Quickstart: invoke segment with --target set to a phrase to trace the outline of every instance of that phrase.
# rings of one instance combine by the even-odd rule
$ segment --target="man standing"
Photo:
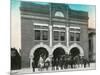
[[[33,60],[32,64],[33,72],[35,72],[35,61]]]

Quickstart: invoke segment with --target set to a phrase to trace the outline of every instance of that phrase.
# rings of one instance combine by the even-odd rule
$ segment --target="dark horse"
[[[77,55],[74,57],[74,64],[77,69],[78,66],[79,68],[81,64],[81,67],[84,66],[84,68],[88,66],[89,68],[90,64],[89,60],[84,57]]]
[[[90,63],[89,60],[84,57],[81,57],[81,67],[83,64],[84,68],[89,67],[90,67]]]
[[[80,57],[81,56],[77,55],[73,57],[74,61],[74,68],[76,68],[80,67],[81,62]]]
[[[59,59],[57,57],[53,57],[51,62],[52,66],[52,70],[56,70],[54,69],[58,70],[59,68],[58,69],[59,65]]]
[[[63,61],[64,69],[71,68],[75,68],[77,66],[75,65],[79,63],[79,61],[77,57],[70,56],[72,55],[67,55],[66,57],[66,54],[63,58]]]
[[[52,66],[52,70],[55,70],[55,63],[56,65],[55,60],[53,56],[51,62]]]
[[[73,57],[69,55],[70,56],[65,57],[64,62],[65,69],[68,68],[74,68],[75,61],[74,61]]]

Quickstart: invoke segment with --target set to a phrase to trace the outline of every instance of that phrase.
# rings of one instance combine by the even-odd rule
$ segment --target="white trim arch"
[[[55,49],[60,47],[64,49],[65,53],[69,54],[68,53],[67,47],[63,45],[61,43],[57,44],[54,46],[53,45],[52,51],[52,55]]]
[[[71,49],[75,47],[79,49],[80,53],[80,56],[84,56],[84,52],[83,48],[79,45],[75,43],[73,44],[69,47],[69,54],[71,50]]]
[[[31,56],[29,56],[30,60],[30,68],[32,68],[32,64],[34,55],[33,53],[39,48],[41,47],[45,48],[48,52],[49,56],[50,55],[50,51],[51,52],[49,47],[46,45],[42,43],[39,44],[34,46],[31,50],[29,55]]]
[[[41,44],[36,45],[31,49],[30,54],[30,58],[35,56],[33,54],[36,50],[37,49],[41,47],[45,48],[48,52],[50,56],[50,49],[47,45],[43,44],[39,43]]]

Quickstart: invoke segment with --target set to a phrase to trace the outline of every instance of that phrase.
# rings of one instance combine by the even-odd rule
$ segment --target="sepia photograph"
[[[78,4],[61,3],[45,2],[41,2],[33,1],[27,0],[29,1],[19,0],[11,0],[11,10],[10,8],[11,14],[11,50],[10,48],[11,56],[10,54],[11,60],[11,66],[10,71],[11,69],[11,75],[20,74],[25,74],[29,73],[33,74],[36,73],[55,72],[64,72],[73,71],[92,70],[96,70],[96,18],[96,5]]]

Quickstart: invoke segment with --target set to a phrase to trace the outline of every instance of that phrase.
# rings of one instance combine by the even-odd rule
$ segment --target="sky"
[[[21,42],[20,44],[21,40],[21,27],[20,14],[20,9],[19,11],[20,4],[20,0],[11,0],[11,47],[14,47],[18,49],[21,48]],[[72,9],[84,11],[87,11],[89,15],[89,20],[88,27],[91,28],[95,28],[96,27],[95,24],[95,15],[96,17],[95,13],[96,14],[95,10],[96,10],[94,5],[87,5],[73,4],[69,4],[70,8]],[[48,4],[48,3],[41,2],[43,3],[38,2],[37,4],[41,4],[45,5]]]

